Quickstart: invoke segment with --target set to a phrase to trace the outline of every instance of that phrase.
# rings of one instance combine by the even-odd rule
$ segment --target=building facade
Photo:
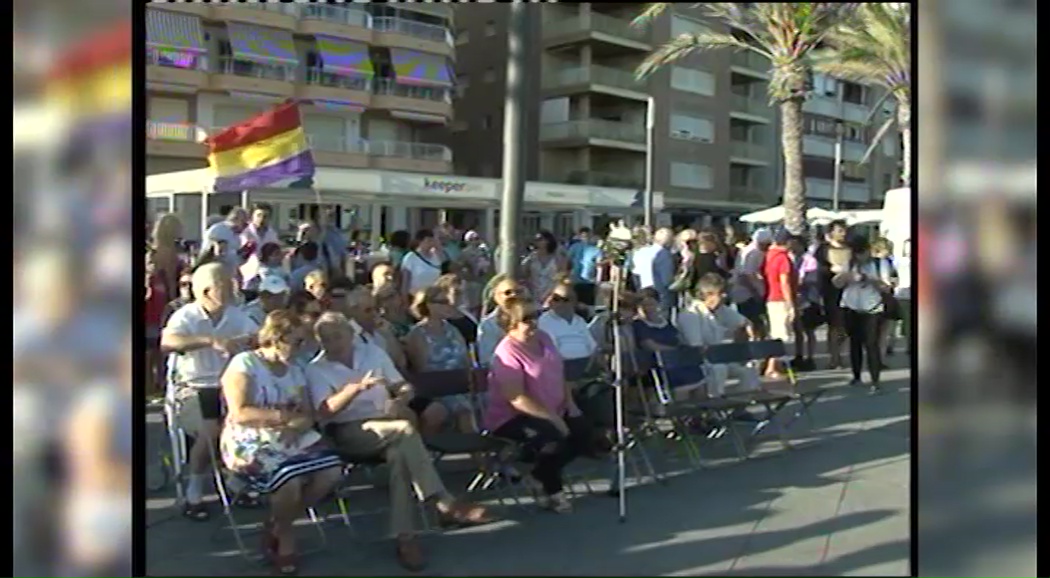
[[[673,37],[715,26],[690,4],[677,5],[645,29],[629,25],[643,4],[535,4],[525,45],[527,51],[526,106],[527,178],[542,181],[642,189],[645,179],[647,98],[655,99],[653,188],[665,194],[666,212],[673,222],[685,224],[738,215],[780,202],[782,179],[777,110],[769,105],[766,93],[769,63],[754,55],[723,50],[694,54],[638,83],[633,71],[651,51]],[[454,152],[456,173],[481,176],[499,176],[502,162],[502,121],[506,78],[508,4],[456,6],[456,95],[455,121],[432,138],[447,143]],[[875,204],[883,190],[894,187],[899,142],[891,133],[867,165],[857,165],[883,115],[868,115],[881,96],[873,89],[817,76],[811,98],[806,103],[805,164],[808,194],[814,205],[831,205],[837,121],[843,124],[843,177],[839,195],[841,208]]]

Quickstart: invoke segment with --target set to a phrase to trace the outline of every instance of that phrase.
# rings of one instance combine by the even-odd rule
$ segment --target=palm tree
[[[856,7],[856,3],[707,3],[695,5],[704,9],[709,17],[727,26],[727,32],[706,32],[680,35],[651,53],[636,70],[636,76],[643,79],[663,67],[696,51],[726,49],[753,52],[769,60],[771,65],[768,93],[771,105],[777,105],[781,113],[785,181],[783,199],[785,210],[785,225],[791,233],[799,234],[805,229],[806,194],[802,163],[803,149],[802,108],[810,83],[810,55],[820,46],[830,32]],[[647,23],[669,8],[672,3],[652,3],[633,21],[636,26]]]
[[[879,128],[862,162],[866,162],[871,153],[895,122],[903,140],[901,181],[905,187],[910,186],[911,172],[910,146],[911,122],[911,47],[910,26],[911,22],[909,5],[893,3],[864,3],[854,12],[853,17],[841,23],[828,37],[828,47],[814,54],[814,70],[845,80],[879,86],[887,90],[887,96],[894,98],[897,104],[896,118],[891,117]]]

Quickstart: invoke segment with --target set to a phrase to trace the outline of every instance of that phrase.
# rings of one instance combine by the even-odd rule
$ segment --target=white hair
[[[670,242],[674,238],[674,234],[672,230],[668,228],[659,228],[655,233],[653,237],[654,242],[658,244],[665,245]]]
[[[214,287],[216,283],[222,282],[229,279],[225,264],[217,262],[211,262],[200,266],[195,269],[192,275],[191,281],[193,293],[196,299],[202,298],[205,290]]]
[[[352,327],[346,316],[341,313],[332,311],[328,311],[321,314],[314,325],[314,332],[317,339],[321,342],[322,346],[328,341],[336,329],[348,329],[352,332]]]

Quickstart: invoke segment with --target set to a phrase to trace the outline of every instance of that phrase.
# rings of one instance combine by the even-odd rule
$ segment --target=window
[[[483,163],[480,168],[480,176],[485,177],[495,177],[495,172],[494,165],[491,163]]]
[[[811,79],[812,86],[812,90],[815,95],[829,97],[836,97],[838,92],[838,82],[835,78],[818,73],[813,75]]]
[[[710,96],[715,96],[715,77],[711,74],[705,71],[679,67],[672,67],[671,74],[671,85],[673,89]]]
[[[469,41],[469,30],[459,30],[456,34],[456,45],[466,45]]]
[[[494,20],[490,20],[486,22],[484,29],[485,36],[490,37],[496,35],[496,25]]]
[[[494,68],[490,67],[484,71],[482,80],[487,83],[491,83],[496,81],[496,72]]]
[[[864,104],[864,87],[858,84],[849,82],[842,82],[843,90],[843,101],[856,104]]]
[[[708,189],[712,188],[712,172],[710,167],[705,165],[676,162],[670,163],[670,181],[672,186],[687,188],[704,189]]]
[[[679,114],[672,114],[670,118],[670,136],[677,139],[709,143],[714,142],[714,129],[713,122],[708,119]]]

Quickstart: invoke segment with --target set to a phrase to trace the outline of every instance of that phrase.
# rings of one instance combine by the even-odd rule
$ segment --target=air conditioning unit
[[[678,129],[671,132],[671,136],[674,138],[688,139],[691,138],[691,133],[687,130]]]

